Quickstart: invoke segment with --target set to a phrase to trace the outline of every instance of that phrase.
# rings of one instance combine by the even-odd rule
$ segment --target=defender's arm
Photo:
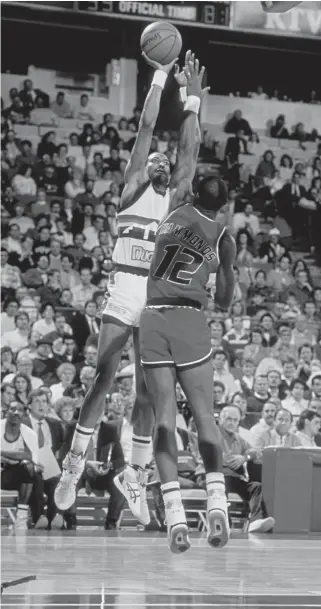
[[[218,249],[220,262],[216,277],[216,289],[214,301],[220,307],[224,309],[228,309],[232,303],[234,295],[235,281],[233,267],[236,255],[236,245],[234,239],[226,229],[225,230],[220,240]]]

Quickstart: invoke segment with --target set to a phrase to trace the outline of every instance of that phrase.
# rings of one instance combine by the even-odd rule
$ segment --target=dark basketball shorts
[[[144,368],[151,368],[173,366],[183,370],[204,364],[211,359],[212,351],[210,333],[204,313],[196,309],[185,307],[173,307],[171,308],[146,308],[142,314],[140,324],[140,343],[141,363]]]

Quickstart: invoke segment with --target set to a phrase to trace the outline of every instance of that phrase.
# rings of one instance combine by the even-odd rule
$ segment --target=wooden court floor
[[[80,531],[68,533],[32,531],[23,536],[5,532],[2,538],[2,582],[4,586],[1,606],[5,609],[12,607],[33,609],[66,608],[88,609],[93,607],[120,609],[185,608],[249,608],[253,609],[282,607],[288,609],[321,608],[321,538],[308,538],[288,539],[271,536],[232,537],[228,546],[221,550],[214,550],[208,546],[202,534],[192,537],[192,547],[187,553],[177,556],[170,553],[164,535],[131,532],[109,533],[102,531]],[[22,578],[32,578],[31,581],[17,582]],[[15,582],[14,586],[6,587],[7,582]]]

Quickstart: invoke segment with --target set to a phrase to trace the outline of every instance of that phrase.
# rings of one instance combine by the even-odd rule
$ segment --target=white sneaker
[[[215,490],[208,496],[207,503],[207,521],[208,525],[207,542],[213,547],[220,548],[226,545],[230,536],[230,530],[228,516],[227,498],[224,491]]]
[[[70,508],[74,503],[76,499],[76,489],[79,479],[80,479],[85,467],[85,457],[74,455],[70,451],[67,455],[63,463],[63,468],[60,480],[55,490],[54,497],[56,505],[60,510],[64,511]]]
[[[140,520],[143,525],[147,526],[150,522],[150,516],[147,498],[147,490],[148,474],[147,470],[141,469],[139,468],[136,472],[137,481],[139,486],[140,494]]]
[[[15,531],[20,533],[21,532],[26,532],[28,529],[28,510],[17,509],[15,522],[14,527]]]
[[[173,500],[165,506],[166,521],[169,544],[171,552],[177,554],[183,553],[189,549],[191,544],[188,534],[188,528],[184,508],[181,500]]]
[[[133,515],[137,520],[141,521],[141,490],[140,485],[138,482],[138,477],[137,472],[132,465],[127,465],[125,469],[119,474],[114,478],[114,483],[116,487],[123,495],[128,502],[128,506],[131,511]]]
[[[263,519],[258,519],[254,521],[249,524],[249,530],[248,528],[249,533],[266,533],[273,529],[275,525],[275,519],[272,517],[268,517]]]

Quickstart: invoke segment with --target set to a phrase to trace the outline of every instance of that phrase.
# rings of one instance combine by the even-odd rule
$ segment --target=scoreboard
[[[42,2],[18,2],[20,1],[2,3],[13,5],[18,8],[19,5],[32,9],[55,11],[73,11],[79,14],[87,13],[93,15],[126,19],[151,21],[152,20],[166,20],[192,26],[211,26],[227,28],[230,26],[230,2],[218,1],[220,2],[210,2],[198,1],[192,2],[144,2],[96,1],[88,2],[81,0],[77,2],[70,1]]]

